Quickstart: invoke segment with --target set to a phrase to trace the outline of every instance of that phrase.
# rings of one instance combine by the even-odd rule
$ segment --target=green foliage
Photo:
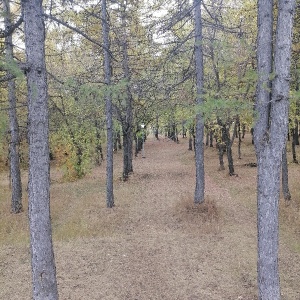
[[[52,100],[51,105],[53,108],[53,112],[51,115],[51,148],[57,164],[63,168],[64,172],[64,176],[66,180],[74,180],[82,177],[88,173],[95,162],[96,148],[100,141],[98,141],[99,137],[96,127],[101,125],[103,127],[104,109],[103,107],[104,89],[95,84],[83,83],[78,82],[78,79],[74,77],[69,77],[61,90],[61,96]],[[98,132],[103,130],[103,128],[98,128]]]
[[[15,60],[12,60],[8,61],[4,59],[0,59],[0,69],[6,70],[7,71],[11,74],[15,76],[17,78],[24,79],[24,74],[22,70],[20,68]]]
[[[92,128],[88,131],[86,127],[82,126],[80,128],[78,127],[71,133],[65,125],[60,131],[55,133],[51,134],[50,143],[51,150],[54,156],[57,165],[62,167],[64,174],[64,179],[71,181],[84,176],[90,171],[93,166],[96,146],[96,135]]]
[[[247,115],[250,110],[252,110],[252,104],[235,98],[231,99],[210,98],[206,98],[206,101],[201,105],[195,105],[195,114],[199,113],[203,114],[205,121],[208,122],[216,120],[217,118],[225,122],[239,115]]]

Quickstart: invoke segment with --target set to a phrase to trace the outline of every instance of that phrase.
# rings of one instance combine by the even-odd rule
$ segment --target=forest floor
[[[227,171],[218,171],[217,150],[209,147],[205,149],[206,191],[206,204],[195,206],[193,200],[195,177],[194,156],[193,151],[188,151],[188,141],[181,138],[178,144],[162,137],[159,141],[149,137],[145,145],[146,159],[140,155],[134,159],[134,172],[126,183],[120,180],[122,165],[121,151],[115,154],[115,208],[107,209],[105,205],[105,164],[95,169],[86,177],[75,182],[64,182],[60,171],[56,167],[51,170],[51,206],[54,246],[60,299],[148,300],[152,299],[181,300],[257,299],[256,266],[256,168],[248,165],[256,160],[249,136],[242,143],[242,160],[235,159],[235,170],[238,176],[229,176]],[[31,281],[26,198],[24,213],[12,216],[9,212],[9,188],[7,174],[1,173],[0,178],[0,299],[7,300],[31,299]],[[287,206],[281,199],[280,268],[282,300],[300,299],[300,263],[299,166],[290,163],[290,182],[293,201]]]

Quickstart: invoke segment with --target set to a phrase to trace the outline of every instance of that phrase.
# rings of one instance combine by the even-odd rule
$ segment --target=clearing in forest
[[[131,299],[143,300],[156,299],[177,300],[207,299],[211,300],[234,299],[257,299],[256,268],[256,168],[250,165],[256,160],[249,136],[242,144],[243,158],[235,161],[237,177],[227,175],[227,171],[218,171],[217,150],[213,148],[205,148],[206,192],[206,205],[193,206],[193,197],[195,177],[194,153],[188,150],[187,139],[181,139],[178,144],[162,137],[159,141],[149,137],[145,145],[146,159],[140,155],[134,159],[134,171],[128,182],[121,182],[122,163],[121,152],[115,154],[115,206],[112,210],[105,207],[105,165],[100,166],[83,179],[73,182],[63,182],[59,170],[53,168],[51,175],[51,204],[54,244],[60,299],[116,300]],[[31,280],[26,207],[21,215],[11,215],[7,174],[1,174],[0,191],[0,299],[31,299]],[[281,205],[282,224],[281,229],[280,264],[282,300],[300,299],[300,250],[298,198],[296,191],[298,166],[290,165],[290,179],[293,201],[290,206]]]

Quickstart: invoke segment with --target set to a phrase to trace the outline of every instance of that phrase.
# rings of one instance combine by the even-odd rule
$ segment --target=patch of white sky
[[[162,29],[163,20],[167,18],[169,11],[174,5],[174,1],[173,1],[149,0],[151,1],[146,1],[144,9],[142,11],[142,15],[141,17],[142,21],[145,26],[152,26],[152,29],[153,39],[155,43],[163,45],[165,43],[169,36],[169,32],[164,32]]]

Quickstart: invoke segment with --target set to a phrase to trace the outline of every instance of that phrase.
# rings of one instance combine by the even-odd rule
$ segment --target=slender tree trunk
[[[242,139],[246,138],[245,137],[246,129],[246,125],[244,124],[242,124]]]
[[[124,133],[123,131],[123,179],[125,182],[128,178],[130,171],[129,160],[129,156],[130,140],[129,133],[125,131]]]
[[[278,219],[278,209],[280,186],[280,178],[282,155],[286,142],[288,125],[289,89],[292,24],[295,0],[278,0],[278,15],[274,57],[274,73],[272,69],[273,61],[273,1],[267,0],[258,0],[258,32],[257,59],[258,79],[256,105],[257,120],[254,131],[254,139],[257,159],[258,173],[257,182],[258,224],[258,287],[260,300],[280,300],[280,285],[278,267],[279,224]],[[275,76],[272,85],[270,77],[273,72]]]
[[[204,202],[205,175],[204,170],[204,148],[203,144],[204,132],[204,122],[202,113],[197,113],[196,118],[196,128],[195,151],[196,177],[196,184],[194,198],[194,202],[198,204]],[[194,6],[195,28],[195,54],[196,76],[196,84],[197,88],[196,105],[202,105],[203,103],[203,64],[202,37],[202,30],[201,7],[201,0],[194,0]]]
[[[295,128],[293,128],[292,131],[292,147],[293,163],[299,164],[298,163],[296,151],[296,146],[297,140],[296,138],[297,134]]]
[[[238,135],[238,159],[241,159],[241,149],[242,139],[241,126],[239,116],[238,116],[236,120],[237,120],[236,123],[237,121],[237,125],[238,131],[237,129]]]
[[[106,203],[108,208],[112,208],[114,205],[113,180],[113,127],[112,108],[112,104],[110,88],[111,84],[111,64],[109,34],[109,26],[107,18],[106,0],[102,0],[102,7],[101,11],[102,21],[102,30],[104,50],[104,62],[105,82],[107,89],[105,97],[106,103],[106,116],[107,138],[107,150],[106,183]]]
[[[182,121],[182,138],[186,138],[187,129],[186,129],[185,125],[186,121],[184,121],[186,120]]]
[[[156,118],[156,122],[155,133],[155,137],[158,141],[159,139],[159,117],[157,113]]]
[[[27,73],[28,101],[28,129],[29,151],[29,181],[28,185],[29,207],[29,218],[32,272],[33,292],[33,299],[38,300],[54,300],[58,298],[55,263],[52,242],[52,234],[50,216],[50,178],[49,155],[49,144],[48,140],[49,132],[48,101],[44,43],[45,39],[45,31],[43,19],[42,0],[29,0],[22,2],[24,13],[24,25],[25,41],[27,64],[28,68]]]
[[[299,145],[299,124],[298,120],[295,120],[295,139],[296,145]]]
[[[287,154],[286,145],[283,150],[282,157],[282,190],[284,198],[287,201],[291,200],[291,196],[289,188],[288,179],[288,167]]]
[[[213,137],[214,133],[212,129],[210,128],[209,136],[210,140],[210,142],[209,146],[212,147],[213,147]]]
[[[126,20],[126,14],[125,16],[126,8],[126,4],[123,0],[121,5],[122,9],[122,25],[123,29],[122,42],[122,52],[123,56],[122,67],[124,75],[124,79],[126,80],[126,115],[124,124],[122,124],[123,128],[123,175],[124,179],[128,178],[129,173],[133,172],[133,166],[132,162],[133,156],[133,115],[132,100],[133,102],[130,84],[131,78],[129,64],[128,45],[127,36],[126,29],[127,31]]]
[[[101,136],[100,125],[98,120],[95,121],[96,135],[96,164],[100,166],[103,160],[104,160],[102,147],[101,140]]]
[[[122,150],[121,136],[120,131],[121,130],[118,130],[116,136],[117,134],[117,139],[116,137],[117,141],[117,144],[118,150]]]
[[[222,141],[221,143],[217,143],[218,152],[219,160],[219,171],[225,170],[224,161],[223,156],[224,158],[224,152],[226,148],[225,144]]]
[[[228,163],[229,171],[229,175],[231,176],[235,174],[234,169],[233,157],[232,152],[232,147],[234,139],[236,135],[236,124],[235,122],[234,131],[231,139],[230,136],[230,126],[228,127],[225,125],[224,124],[223,133],[224,141],[226,145],[226,151]]]
[[[10,172],[11,186],[12,190],[11,205],[11,213],[18,213],[22,212],[22,187],[20,167],[19,154],[19,128],[17,116],[16,105],[17,101],[15,92],[16,90],[14,78],[8,82],[9,114],[10,136],[9,152]],[[6,58],[7,63],[13,63],[13,50],[12,35],[5,38]],[[4,8],[4,12],[5,28],[10,28],[12,24],[11,21],[10,3],[9,0],[4,0],[3,6]]]
[[[191,132],[189,135],[189,145],[188,150],[192,151],[193,149],[193,140]]]

